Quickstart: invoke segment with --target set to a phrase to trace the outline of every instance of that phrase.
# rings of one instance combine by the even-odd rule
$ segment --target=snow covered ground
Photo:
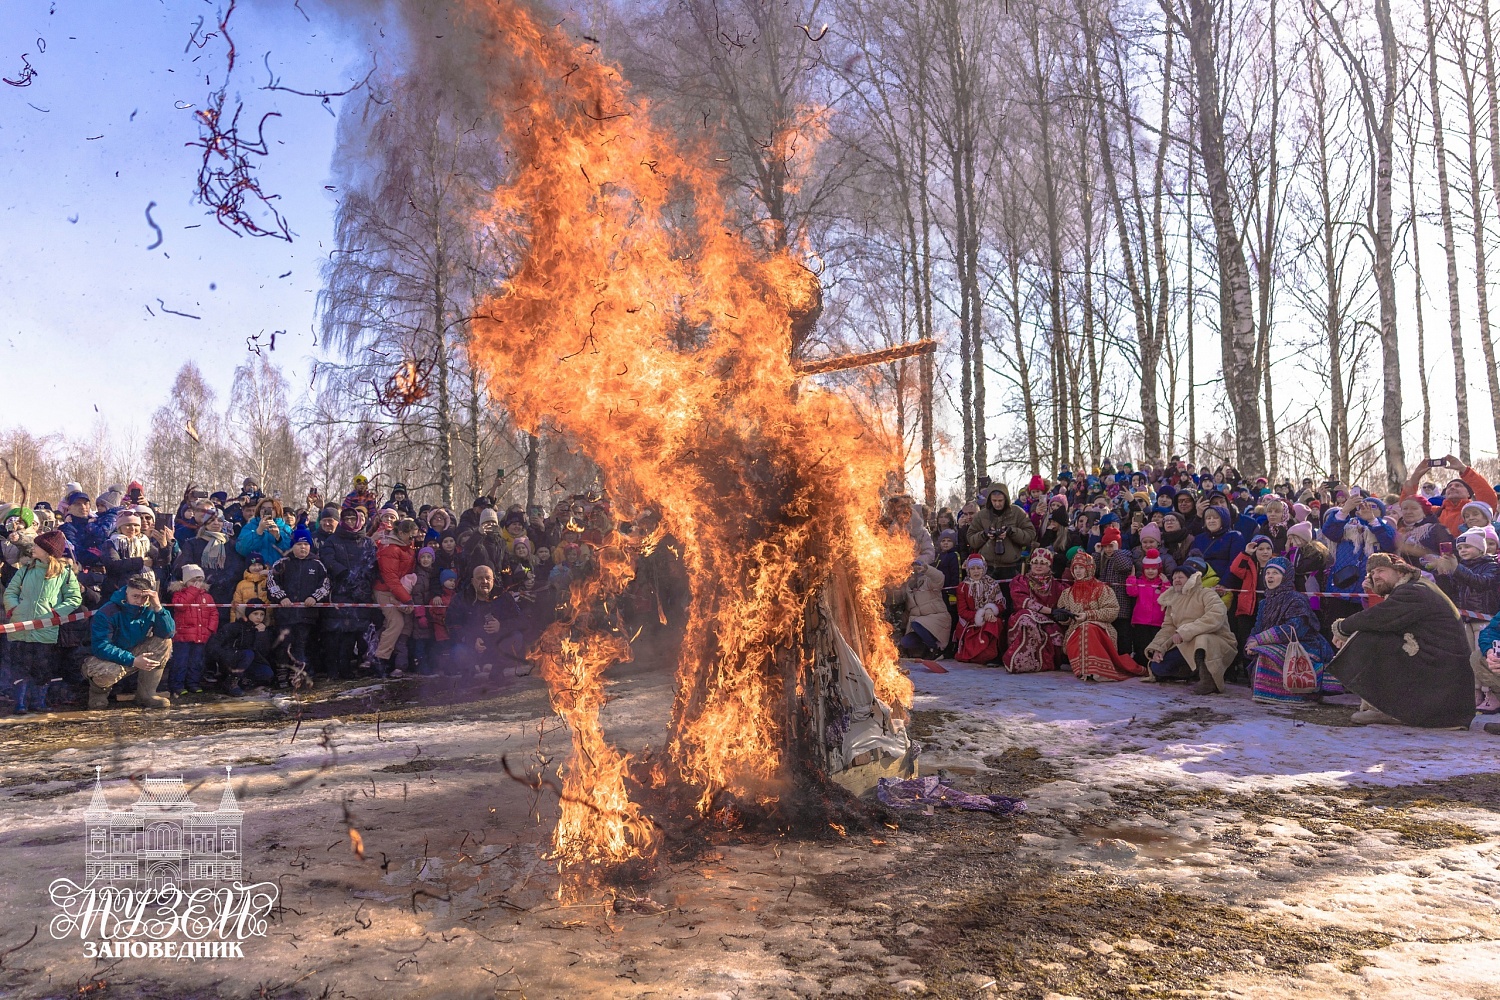
[[[1467,732],[1343,725],[1354,707],[1271,708],[1252,702],[1245,687],[1209,697],[1190,695],[1183,686],[1139,682],[1085,685],[1069,674],[1021,675],[945,662],[949,673],[935,674],[915,665],[916,708],[960,713],[928,743],[927,764],[978,769],[1007,747],[1036,749],[1059,769],[1057,778],[1026,793],[1038,831],[1022,834],[1023,850],[1081,868],[1125,873],[1145,883],[1161,882],[1279,917],[1390,934],[1396,942],[1365,956],[1371,962],[1353,974],[1328,964],[1310,967],[1299,977],[1237,974],[1215,983],[1224,996],[1500,998],[1500,869],[1500,796],[1495,796],[1500,738],[1482,732],[1483,717]],[[1431,793],[1370,798],[1395,804],[1339,815],[1337,807],[1371,790],[1392,789],[1430,782]],[[1400,803],[1416,797],[1436,804],[1407,814],[1439,825],[1398,832],[1380,828],[1382,810],[1400,827]],[[1477,785],[1489,789],[1481,804],[1453,800],[1449,786]],[[1155,798],[1174,806],[1132,815],[1132,807]],[[1442,844],[1445,822],[1455,823],[1463,838]],[[1304,818],[1276,816],[1278,809]]]
[[[502,754],[518,769],[563,761],[569,744],[533,677],[459,707],[406,704],[379,687],[319,705],[326,718],[301,722],[268,706],[204,706],[156,716],[129,711],[0,722],[0,853],[8,891],[0,896],[0,996],[378,997],[653,997],[1122,996],[1500,998],[1500,763],[1500,736],[1345,725],[1352,708],[1273,709],[1251,703],[1244,688],[1204,699],[1171,684],[1083,684],[1068,674],[1018,676],[950,663],[941,675],[913,664],[923,764],[967,788],[1023,794],[1030,811],[1015,821],[977,815],[899,818],[898,827],[819,842],[758,839],[667,859],[655,877],[571,903],[558,900],[555,867],[544,856],[553,805],[503,774]],[[246,879],[279,881],[285,909],[239,961],[87,960],[77,941],[52,941],[46,886],[59,875],[80,879],[84,852],[80,817],[99,765],[115,806],[135,798],[126,776],[182,774],[205,809],[217,802],[227,764],[244,813]],[[670,673],[635,665],[621,672],[605,715],[611,738],[633,752],[661,744],[672,696]],[[970,948],[991,915],[1045,910],[1051,899],[1088,901],[1073,918],[1041,920],[1003,947]],[[1275,952],[1322,936],[1342,942],[1317,961]],[[1143,898],[1147,907],[1121,922],[1120,907]],[[350,848],[351,824],[363,838],[363,861]],[[1176,948],[1190,969],[1161,960]]]
[[[1248,688],[1233,686],[1221,696],[1194,696],[1181,684],[1132,682],[1084,684],[1065,671],[1026,676],[945,661],[946,673],[933,673],[916,664],[911,670],[918,697],[913,707],[964,711],[985,718],[990,736],[1060,754],[1134,745],[1143,729],[1173,711],[1209,711],[1224,718],[1175,732],[1140,749],[1110,757],[1108,764],[1081,764],[1076,774],[1082,780],[1208,783],[1227,788],[1258,789],[1353,782],[1399,784],[1433,780],[1500,767],[1500,738],[1483,733],[1482,724],[1496,717],[1477,717],[1468,734],[1385,726],[1340,728],[1309,723],[1301,710],[1253,703]],[[1358,707],[1355,696],[1341,696],[1342,709],[1327,704],[1314,710],[1318,719],[1341,722]],[[974,749],[993,754],[996,748],[989,744]]]

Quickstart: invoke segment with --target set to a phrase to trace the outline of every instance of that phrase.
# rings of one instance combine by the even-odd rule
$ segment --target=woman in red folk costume
[[[1134,661],[1118,652],[1113,624],[1119,613],[1118,600],[1113,589],[1095,576],[1095,559],[1086,552],[1079,552],[1070,564],[1073,583],[1058,601],[1057,606],[1072,615],[1067,624],[1065,648],[1075,676],[1087,681],[1117,681],[1144,674],[1145,670]]]
[[[1065,586],[1052,575],[1053,551],[1043,547],[1033,552],[1029,572],[1012,580],[1010,586],[1012,612],[1008,633],[1008,645],[1003,658],[1005,669],[1011,673],[1045,672],[1056,669],[1062,646],[1061,629],[1052,616]]]
[[[956,659],[962,663],[992,664],[1000,654],[1001,624],[1004,602],[1003,583],[988,576],[985,559],[976,552],[965,563],[966,577],[957,588],[958,629],[956,634],[957,648]]]

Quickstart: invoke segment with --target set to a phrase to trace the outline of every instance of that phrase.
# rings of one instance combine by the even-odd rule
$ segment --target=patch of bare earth
[[[281,707],[195,707],[155,716],[126,709],[54,723],[0,726],[0,850],[10,863],[9,893],[0,898],[0,994],[8,997],[423,998],[620,998],[1023,997],[1289,996],[1313,998],[1482,996],[1482,974],[1459,963],[1495,946],[1500,775],[1480,774],[1394,787],[1316,785],[1268,788],[1148,780],[1080,781],[1078,774],[1155,743],[1201,737],[1228,716],[1195,707],[1142,718],[1127,742],[1029,745],[1026,726],[1007,717],[1004,732],[974,713],[948,709],[913,712],[913,734],[928,747],[927,765],[967,791],[1026,796],[1032,811],[1008,820],[981,813],[898,814],[889,824],[809,840],[713,831],[667,845],[657,869],[566,892],[546,849],[555,803],[506,775],[506,769],[555,771],[569,747],[534,677],[482,692],[427,691],[417,682],[366,690],[345,685]],[[185,773],[217,794],[223,764],[232,765],[246,818],[246,874],[280,884],[282,907],[242,962],[87,961],[77,943],[50,940],[45,887],[55,876],[79,876],[77,818],[97,764],[118,781],[131,774]],[[605,719],[612,737],[634,753],[660,747],[673,696],[669,673],[639,665],[618,673]],[[364,858],[351,850],[349,824],[362,833]]]

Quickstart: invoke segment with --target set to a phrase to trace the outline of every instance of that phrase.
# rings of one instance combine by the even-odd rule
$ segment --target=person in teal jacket
[[[1476,693],[1477,713],[1491,715],[1500,713],[1500,689],[1493,684],[1495,677],[1500,674],[1500,615],[1491,618],[1477,634],[1477,648],[1473,654],[1477,685],[1480,690]]]
[[[20,622],[70,615],[83,605],[82,591],[77,576],[66,560],[66,539],[62,532],[54,530],[40,535],[32,542],[30,558],[21,565],[3,592],[3,605],[7,621]],[[15,632],[8,639],[8,662],[17,677],[15,707],[16,714],[32,711],[43,712],[47,710],[46,696],[49,683],[58,673],[61,665],[58,655],[58,626],[52,625],[35,630]]]
[[[90,680],[89,709],[107,708],[109,690],[132,670],[139,672],[135,701],[140,707],[170,708],[170,700],[156,692],[171,651],[171,640],[175,633],[175,624],[171,615],[160,603],[155,578],[147,573],[131,577],[124,588],[94,614],[91,620],[92,653],[83,663],[83,672]]]
[[[267,567],[274,566],[290,549],[292,542],[292,529],[284,517],[279,500],[267,498],[259,503],[255,516],[241,528],[235,544],[237,552],[248,560],[253,555],[259,555]]]

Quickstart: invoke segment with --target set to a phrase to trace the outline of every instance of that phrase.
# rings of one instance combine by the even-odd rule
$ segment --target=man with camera
[[[981,555],[985,558],[991,576],[1001,580],[1010,580],[1019,574],[1024,553],[1037,539],[1037,533],[1029,515],[1011,502],[1004,484],[991,487],[984,504],[975,515],[968,529],[967,538],[970,550]]]

